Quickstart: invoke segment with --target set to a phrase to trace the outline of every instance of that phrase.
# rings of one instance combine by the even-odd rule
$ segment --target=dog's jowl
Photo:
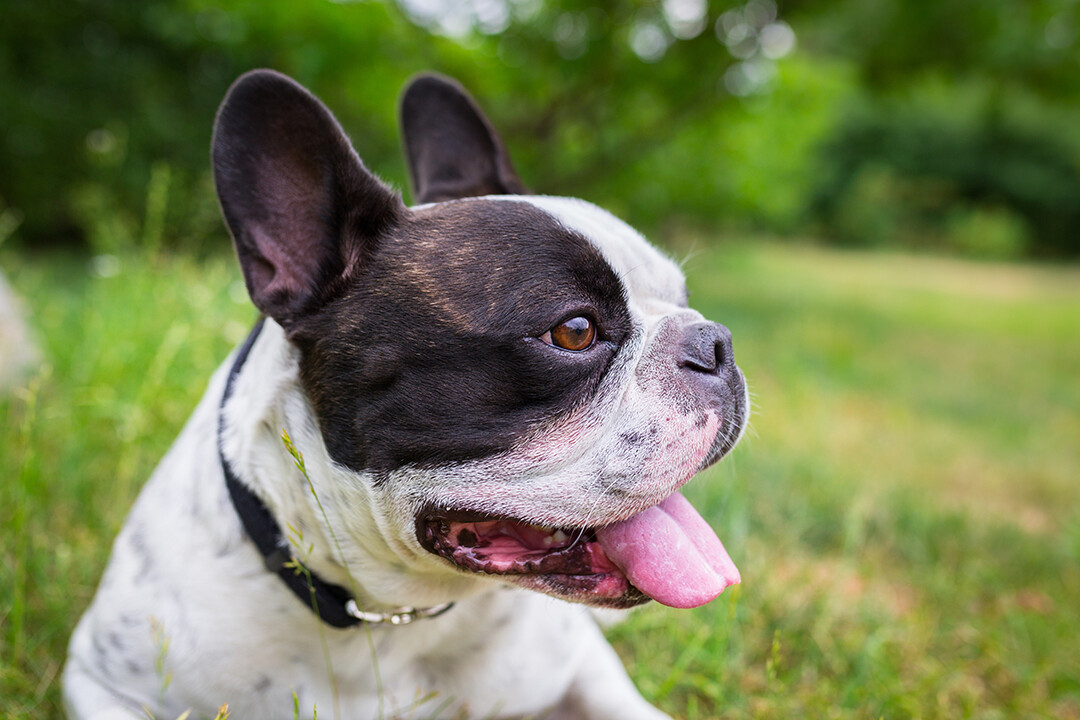
[[[149,481],[120,533],[96,596],[73,636],[64,676],[65,699],[72,718],[212,717],[227,702],[234,718],[293,718],[295,697],[303,716],[378,717],[663,718],[634,689],[587,607],[626,608],[652,599],[681,609],[707,603],[740,577],[718,538],[677,489],[734,447],[747,421],[746,391],[727,330],[688,307],[683,276],[675,265],[620,220],[581,200],[528,194],[493,128],[464,90],[444,77],[419,77],[401,99],[402,128],[417,206],[411,208],[364,166],[332,115],[315,97],[283,75],[256,70],[234,83],[217,114],[212,155],[217,192],[252,301],[263,316],[246,342],[216,373],[196,411]]]

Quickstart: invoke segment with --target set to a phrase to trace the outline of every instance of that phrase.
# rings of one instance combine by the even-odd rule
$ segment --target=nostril
[[[714,372],[718,366],[718,361],[715,340],[706,327],[697,326],[689,329],[684,343],[681,364],[692,369],[704,372]]]
[[[692,370],[708,373],[715,373],[723,366],[732,362],[731,343],[731,332],[724,326],[716,323],[700,322],[689,326],[685,329],[679,364]]]

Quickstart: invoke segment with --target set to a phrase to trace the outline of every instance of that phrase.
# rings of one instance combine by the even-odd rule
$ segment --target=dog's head
[[[595,605],[628,606],[652,597],[669,605],[690,606],[708,601],[739,576],[717,538],[676,489],[734,447],[748,418],[745,382],[733,359],[730,332],[689,308],[681,270],[628,226],[594,205],[574,199],[528,195],[499,137],[464,89],[443,77],[424,76],[412,81],[401,102],[401,118],[413,188],[420,204],[412,208],[365,168],[330,112],[301,86],[276,72],[256,71],[241,77],[230,90],[217,117],[213,146],[214,174],[223,211],[255,306],[280,324],[299,352],[301,384],[317,419],[330,457],[406,517],[385,524],[393,548],[433,572],[496,574],[530,588]]]

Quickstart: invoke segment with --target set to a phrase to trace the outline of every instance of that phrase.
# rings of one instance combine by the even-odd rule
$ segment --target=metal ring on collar
[[[454,603],[446,603],[427,608],[415,608],[403,607],[389,613],[368,612],[360,610],[354,599],[349,599],[345,605],[345,610],[349,615],[367,623],[401,625],[408,624],[417,619],[435,617],[447,611]]]

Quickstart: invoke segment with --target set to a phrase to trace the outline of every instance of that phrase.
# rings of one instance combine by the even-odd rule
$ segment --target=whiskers
[[[603,498],[603,494],[598,494],[594,500],[586,515],[584,522],[578,530],[576,536],[573,541],[568,547],[568,549],[574,548],[581,541],[590,525],[590,522],[594,512],[598,504]]]

